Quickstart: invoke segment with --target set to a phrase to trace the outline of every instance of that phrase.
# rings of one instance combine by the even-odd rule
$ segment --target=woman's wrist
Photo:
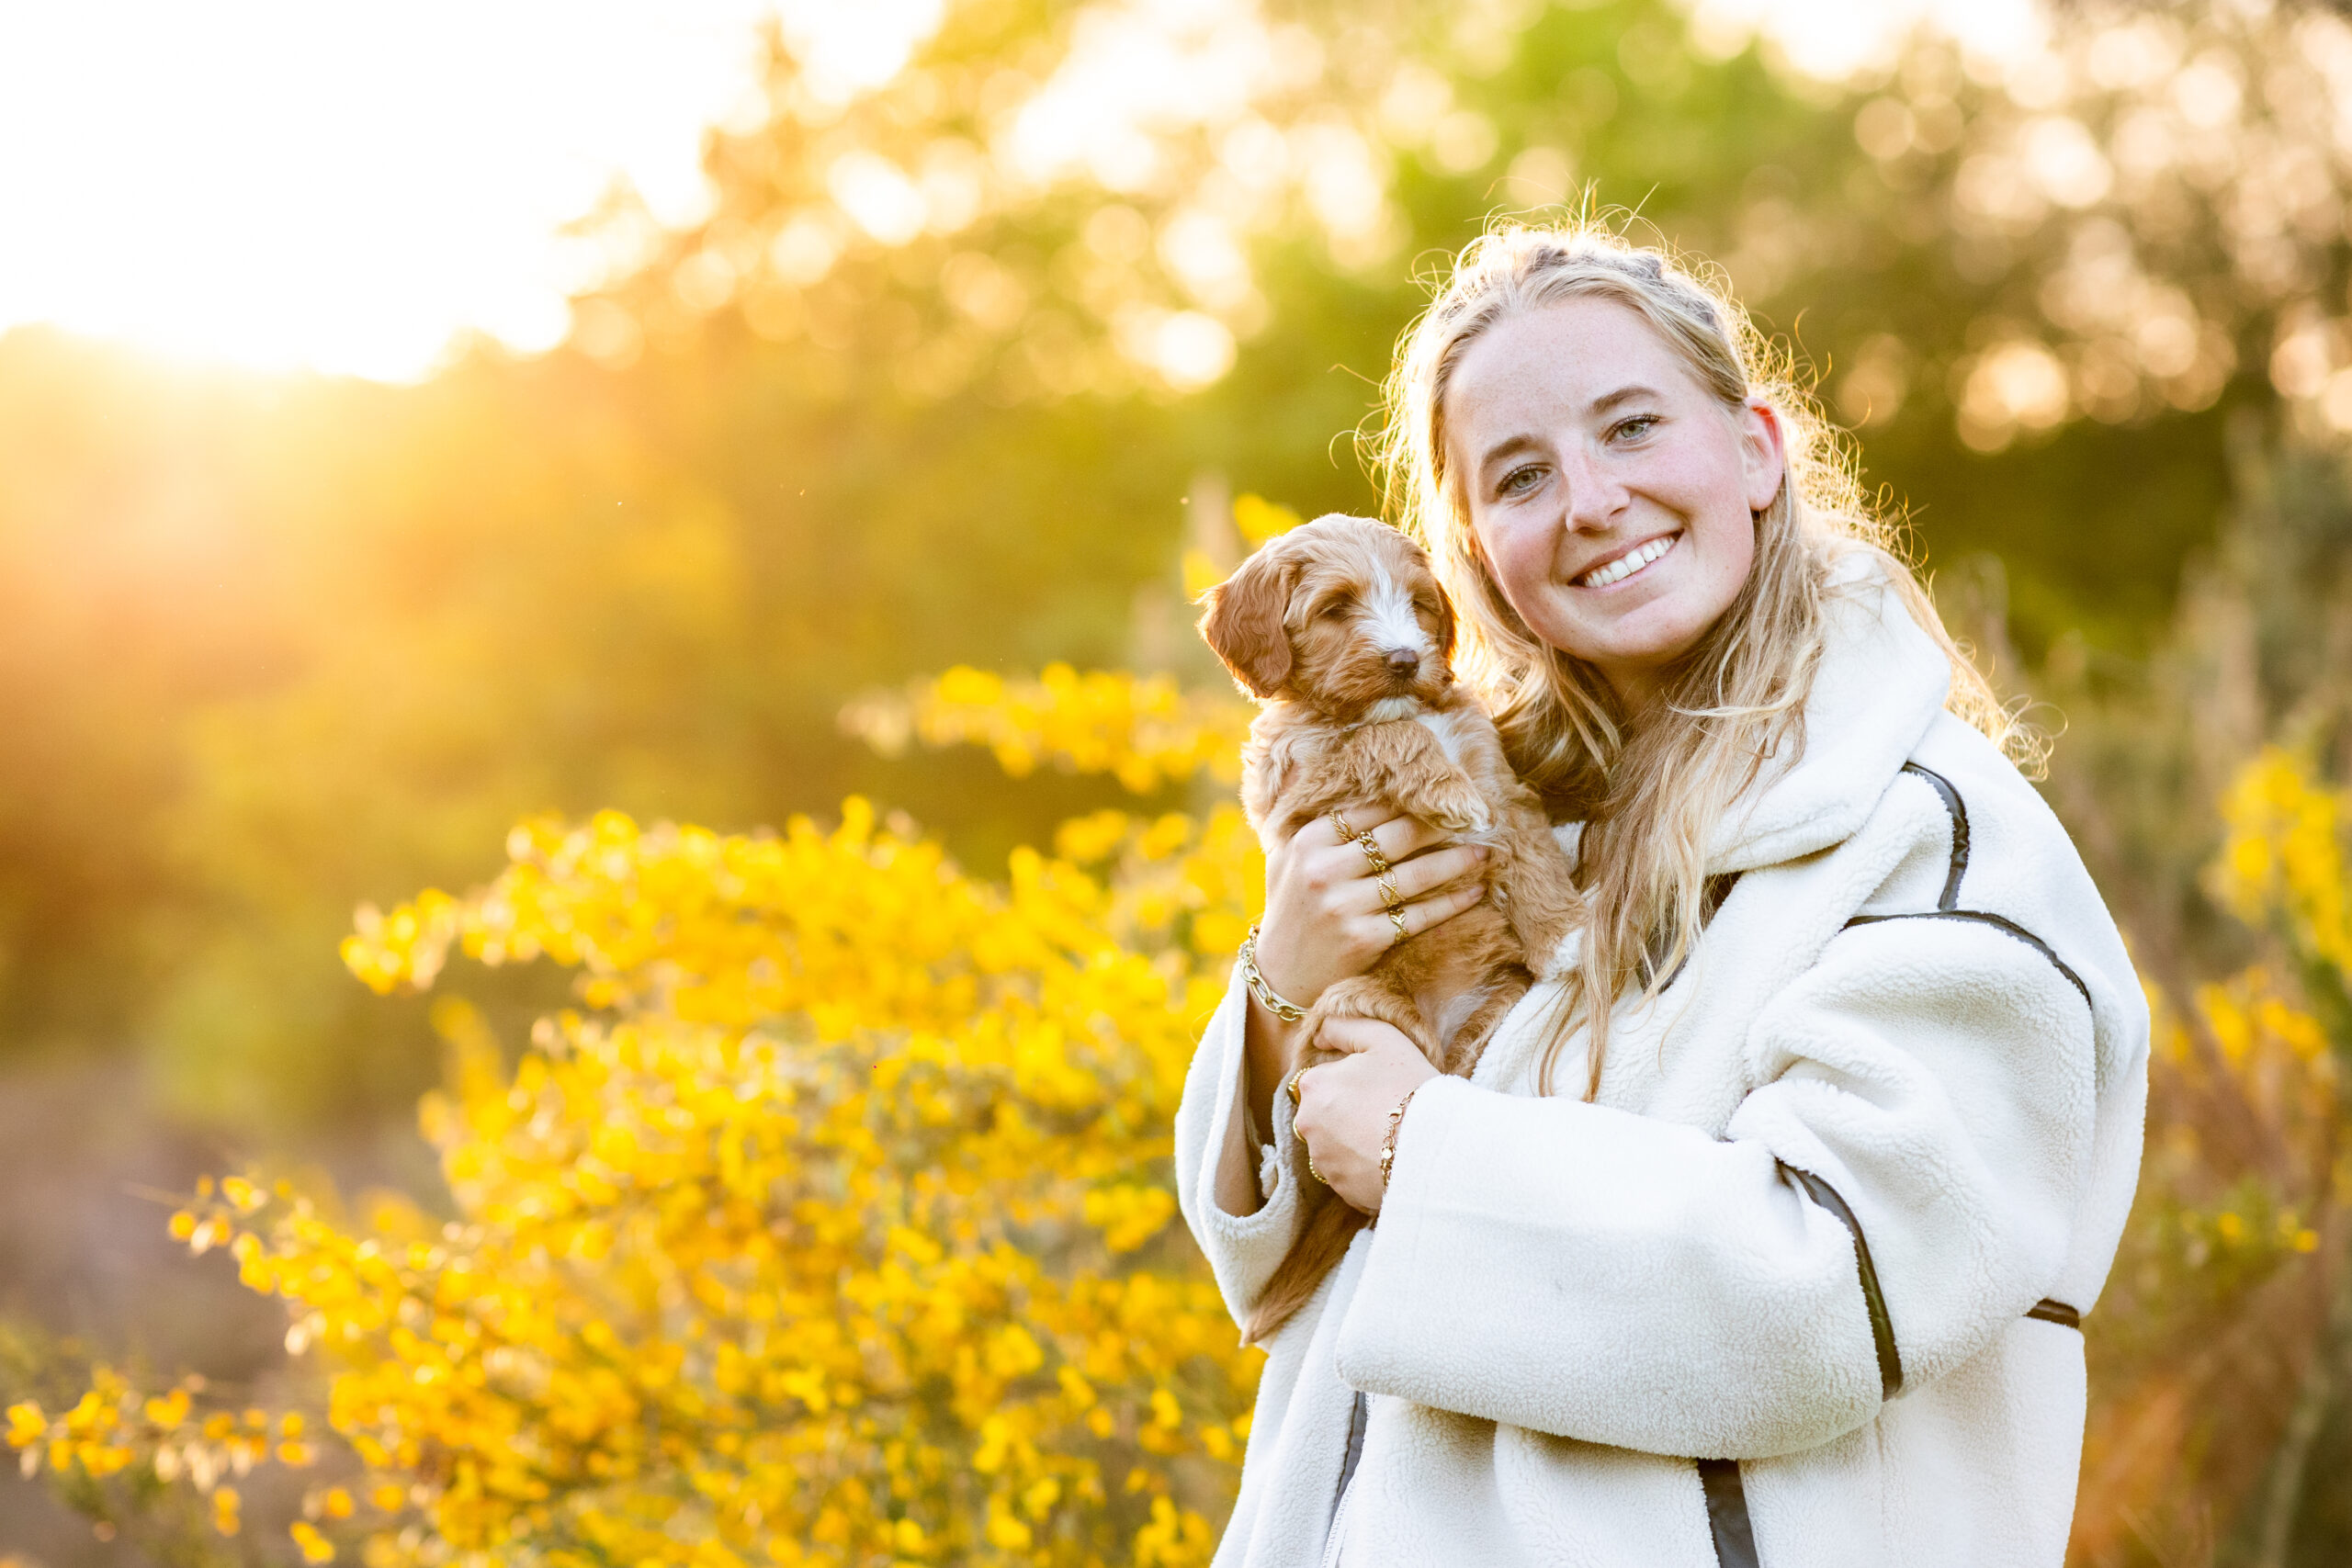
[[[1240,945],[1237,960],[1238,971],[1252,1001],[1267,1014],[1285,1026],[1296,1024],[1304,1019],[1313,998],[1295,1001],[1279,990],[1267,977],[1259,956],[1260,926],[1253,925]]]
[[[1303,1011],[1313,1007],[1324,987],[1302,970],[1291,940],[1293,933],[1285,930],[1266,931],[1262,924],[1252,926],[1250,936],[1244,944],[1252,953],[1257,973],[1278,998]],[[1290,1021],[1297,1021],[1270,1006],[1268,1010]]]

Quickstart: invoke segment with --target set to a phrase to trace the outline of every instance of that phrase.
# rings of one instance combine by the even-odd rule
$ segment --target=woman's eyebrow
[[[1502,439],[1489,446],[1479,459],[1479,468],[1482,471],[1499,460],[1524,451],[1538,450],[1542,445],[1537,437],[1529,434],[1517,434]]]
[[[1654,389],[1640,384],[1634,384],[1617,389],[1596,399],[1589,407],[1594,415],[1602,415],[1626,402],[1653,398],[1658,395]]]

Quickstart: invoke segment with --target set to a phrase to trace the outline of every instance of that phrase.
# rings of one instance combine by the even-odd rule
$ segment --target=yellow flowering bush
[[[1008,774],[1022,778],[1045,761],[1079,773],[1114,774],[1124,786],[1140,795],[1205,771],[1222,784],[1238,782],[1239,748],[1253,711],[1227,694],[1185,694],[1167,676],[1140,677],[1123,672],[1085,672],[1057,662],[1033,679],[1012,679],[959,665],[905,692],[865,698],[843,714],[844,726],[887,754],[896,754],[915,739],[933,747],[967,742],[987,746]]]
[[[2215,888],[2225,903],[2250,924],[2279,928],[2300,957],[2338,976],[2339,983],[2352,979],[2352,876],[2348,876],[2344,835],[2352,817],[2345,794],[2324,788],[2304,764],[2280,747],[2267,747],[2234,778],[2222,803],[2228,837],[2214,873]]]
[[[577,1007],[540,1020],[511,1066],[481,1014],[454,995],[436,998],[432,1021],[451,1047],[451,1082],[421,1109],[457,1210],[445,1224],[396,1200],[350,1224],[289,1185],[238,1177],[206,1186],[170,1225],[194,1251],[230,1247],[247,1286],[285,1301],[290,1347],[316,1379],[309,1413],[215,1410],[194,1382],[146,1398],[109,1371],[67,1412],[21,1401],[6,1413],[20,1462],[70,1478],[98,1512],[123,1479],[193,1485],[222,1536],[252,1531],[237,1482],[260,1464],[320,1472],[274,1556],[319,1562],[356,1547],[368,1563],[803,1564],[1204,1562],[1235,1479],[1257,1372],[1174,1211],[1170,1123],[1193,1046],[1258,899],[1263,869],[1240,814],[1080,817],[989,884],[853,798],[837,826],[731,836],[604,815],[518,825],[500,876],[464,897],[429,891],[388,914],[364,910],[343,955],[376,991],[435,986],[453,953],[490,965],[545,960],[575,970]],[[1230,777],[1236,732],[1220,710],[1154,682],[1052,671],[1033,684],[953,671],[909,716],[925,739],[979,739],[1012,764],[1049,756],[1145,786],[1202,768]]]

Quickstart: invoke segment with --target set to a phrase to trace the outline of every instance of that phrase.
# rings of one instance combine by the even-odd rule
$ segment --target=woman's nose
[[[1620,507],[1619,488],[1604,472],[1596,456],[1579,446],[1565,454],[1561,472],[1566,489],[1566,523],[1570,528],[1599,529],[1607,527]]]

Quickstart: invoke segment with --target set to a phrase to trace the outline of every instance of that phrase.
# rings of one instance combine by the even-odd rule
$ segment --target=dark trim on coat
[[[2048,1322],[2081,1332],[2081,1317],[2076,1309],[2056,1300],[2045,1298],[2028,1310],[2025,1315],[2029,1318]]]
[[[1737,1461],[1714,1459],[1696,1461],[1708,1516],[1710,1531],[1719,1568],[1760,1568],[1746,1500],[1739,1464]]]
[[[1914,913],[1852,917],[1843,929],[1849,930],[1862,926],[1905,919],[1945,919],[1973,922],[1991,926],[2026,943],[2042,955],[2080,994],[2087,1006],[2093,1005],[2086,983],[2044,941],[2007,918],[1987,912],[1954,909]]]
[[[1900,770],[1926,780],[1939,795],[1951,822],[1951,843],[1946,880],[1938,898],[1939,912],[1957,909],[1960,885],[1968,863],[1970,848],[1970,829],[1965,807],[1955,787],[1945,777],[1914,761],[1905,761]]]
[[[1864,1234],[1851,1209],[1831,1185],[1818,1176],[1781,1162],[1781,1173],[1802,1188],[1810,1199],[1843,1223],[1852,1235],[1860,1278],[1881,1376],[1883,1399],[1892,1400],[1903,1387],[1903,1369],[1889,1314]]]

